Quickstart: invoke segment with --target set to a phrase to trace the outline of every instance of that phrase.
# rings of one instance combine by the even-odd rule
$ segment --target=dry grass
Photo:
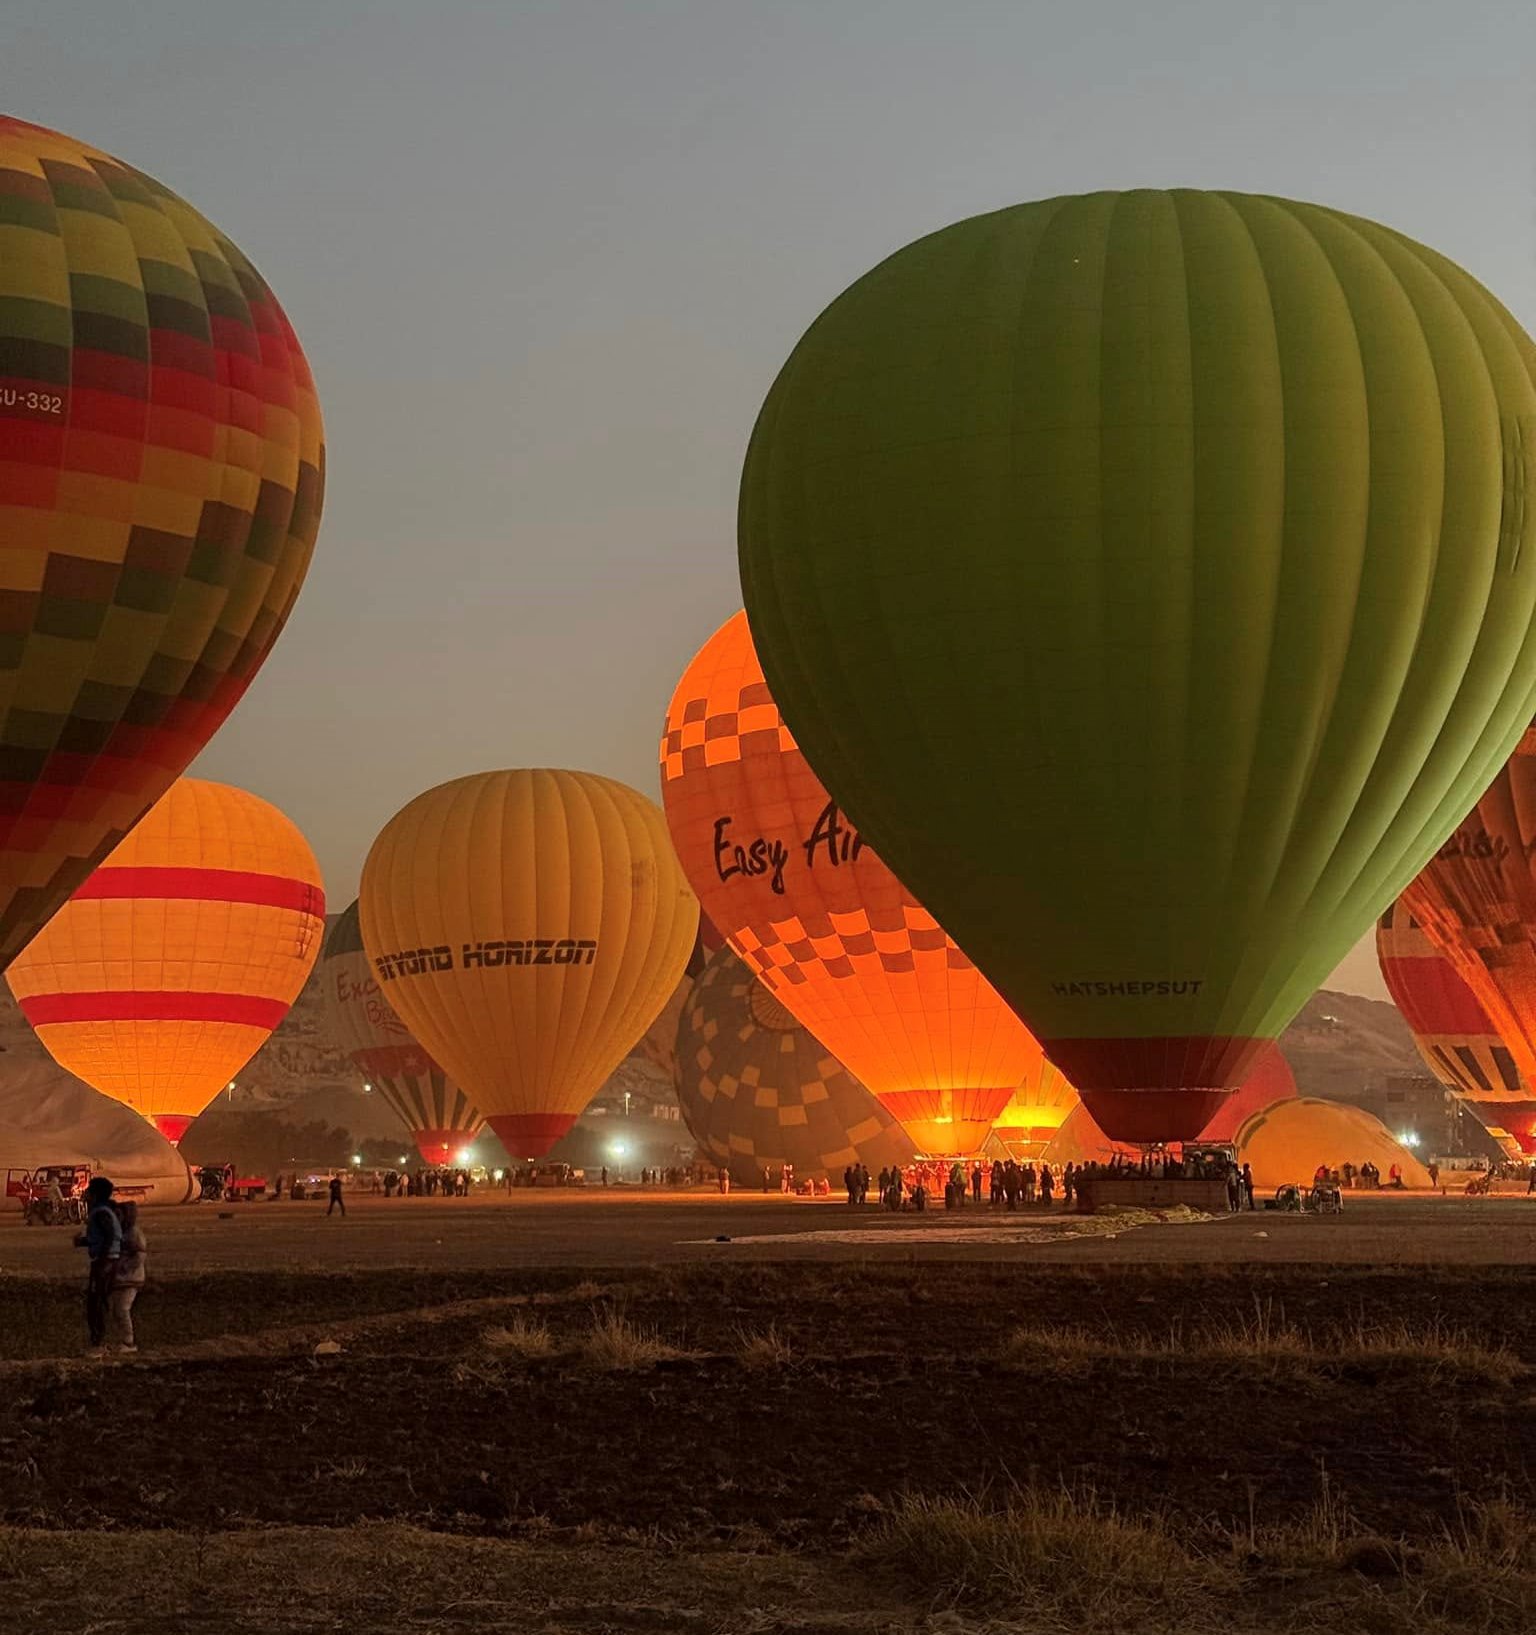
[[[485,1345],[502,1356],[526,1361],[541,1360],[555,1355],[560,1348],[546,1323],[519,1315],[506,1325],[486,1329],[481,1337]]]
[[[874,1527],[861,1552],[869,1563],[895,1571],[906,1584],[946,1604],[1027,1613],[1042,1629],[1147,1630],[1187,1624],[1231,1583],[1231,1573],[1221,1563],[1193,1556],[1158,1519],[1132,1519],[1093,1497],[1025,1490],[1003,1509],[989,1509],[976,1500],[907,1496]]]
[[[582,1359],[592,1368],[611,1371],[645,1369],[661,1363],[685,1358],[690,1354],[662,1340],[657,1330],[633,1323],[616,1312],[596,1315],[581,1348]]]
[[[780,1333],[775,1325],[770,1324],[765,1330],[737,1329],[737,1355],[743,1366],[753,1369],[781,1369],[791,1366],[795,1360],[795,1354],[788,1340]]]
[[[1132,1516],[1089,1495],[1024,1489],[995,1509],[973,1499],[905,1498],[866,1536],[861,1559],[937,1603],[973,1609],[1028,1609],[1031,1630],[1097,1635],[1129,1629],[1201,1635],[1251,1628],[1296,1631],[1341,1627],[1372,1635],[1411,1629],[1417,1635],[1522,1635],[1536,1615],[1536,1516],[1506,1501],[1467,1506],[1457,1526],[1420,1548],[1359,1529],[1345,1499],[1326,1482],[1310,1514],[1287,1527],[1191,1537],[1156,1515]]]
[[[1318,1370],[1343,1366],[1412,1368],[1428,1371],[1432,1378],[1452,1377],[1461,1382],[1503,1387],[1513,1384],[1529,1371],[1517,1355],[1501,1342],[1488,1343],[1437,1318],[1416,1324],[1401,1320],[1375,1324],[1359,1320],[1350,1328],[1319,1336],[1286,1320],[1282,1309],[1259,1301],[1251,1314],[1187,1331],[1175,1326],[1166,1336],[1098,1334],[1079,1328],[1017,1329],[1005,1340],[998,1357],[1007,1366],[1073,1373],[1103,1360],[1172,1359],[1272,1365]]]
[[[392,1524],[369,1523],[343,1529],[269,1528],[221,1533],[24,1531],[0,1528],[0,1629],[134,1635],[271,1635],[272,1631],[390,1630],[401,1628],[438,1635],[594,1635],[617,1630],[686,1635],[830,1635],[881,1635],[911,1625],[911,1609],[889,1592],[850,1575],[843,1560],[816,1561],[799,1554],[741,1552],[712,1540],[696,1552],[651,1548],[636,1539],[565,1530],[560,1541],[468,1538]]]

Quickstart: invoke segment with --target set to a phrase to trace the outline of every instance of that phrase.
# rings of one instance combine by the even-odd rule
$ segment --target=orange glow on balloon
[[[1040,1077],[1044,1058],[1033,1037],[962,952],[858,836],[811,770],[778,713],[757,659],[744,613],[735,615],[707,642],[682,676],[668,710],[661,750],[663,797],[675,847],[706,914],[779,1001],[871,1090],[926,1154],[976,1153],[1017,1087]]]

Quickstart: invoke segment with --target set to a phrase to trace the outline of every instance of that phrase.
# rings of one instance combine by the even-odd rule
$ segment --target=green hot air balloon
[[[765,400],[745,463],[740,504],[740,569],[752,632],[773,695],[810,763],[872,845],[1019,1012],[1113,1138],[1141,1142],[1195,1135],[1308,994],[1447,837],[1508,755],[1536,705],[1536,527],[1526,501],[1536,399],[1533,343],[1495,299],[1454,263],[1386,228],[1321,207],[1240,194],[1150,191],[1057,198],[966,220],[898,251],[833,302],[802,339]]]

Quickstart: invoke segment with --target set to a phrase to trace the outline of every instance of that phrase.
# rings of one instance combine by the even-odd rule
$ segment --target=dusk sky
[[[734,503],[743,448],[762,395],[803,328],[840,289],[892,249],[953,219],[1025,199],[1099,187],[1199,185],[1294,194],[1378,218],[1452,255],[1535,325],[1536,143],[1530,109],[1536,10],[1527,0],[1348,0],[1259,8],[1219,1],[1032,4],[964,0],[666,0],[402,4],[389,0],[9,0],[2,59],[6,111],[69,131],[156,175],[210,215],[260,266],[289,312],[313,364],[328,425],[330,488],[313,570],[292,621],[246,701],[196,766],[280,804],[313,840],[336,908],[349,902],[371,837],[406,799],[440,780],[487,767],[551,763],[605,772],[656,793],[655,738],[672,684],[695,649],[737,606]],[[1380,995],[1373,959],[1356,950],[1341,984]]]

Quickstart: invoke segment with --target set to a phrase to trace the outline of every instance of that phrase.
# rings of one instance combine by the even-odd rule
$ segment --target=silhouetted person
[[[88,1183],[84,1195],[87,1212],[85,1230],[74,1240],[77,1247],[85,1247],[88,1257],[88,1274],[85,1303],[89,1345],[88,1356],[103,1356],[111,1290],[122,1245],[122,1231],[119,1217],[111,1202],[115,1189],[111,1180],[98,1176]]]
[[[332,1175],[329,1184],[329,1199],[326,1214],[328,1219],[335,1210],[339,1209],[343,1217],[347,1214],[343,1196],[342,1178],[338,1175]]]

